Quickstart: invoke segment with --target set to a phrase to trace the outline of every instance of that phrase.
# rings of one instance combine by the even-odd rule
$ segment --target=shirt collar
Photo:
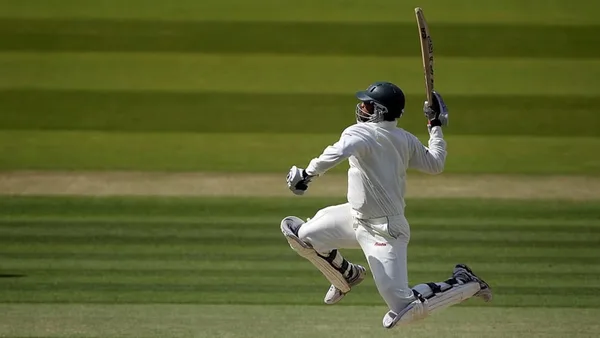
[[[395,121],[385,121],[377,122],[376,125],[387,129],[397,127],[397,120],[393,120]]]

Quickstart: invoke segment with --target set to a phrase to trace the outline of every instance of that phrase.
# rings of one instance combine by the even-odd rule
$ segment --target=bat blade
[[[432,93],[434,89],[434,56],[433,43],[427,22],[424,15],[423,9],[419,7],[414,9],[419,32],[421,51],[425,82],[426,96],[428,102],[431,106],[432,100]]]

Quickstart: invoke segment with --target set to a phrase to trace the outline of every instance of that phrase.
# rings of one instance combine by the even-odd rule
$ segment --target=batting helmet
[[[366,90],[357,92],[356,97],[363,103],[365,108],[361,108],[361,103],[357,104],[356,114],[358,122],[369,122],[392,121],[398,118],[403,114],[405,106],[405,96],[402,90],[394,84],[389,82],[375,82],[369,86]]]

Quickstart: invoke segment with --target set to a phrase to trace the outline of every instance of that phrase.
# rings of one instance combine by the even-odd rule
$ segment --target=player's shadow
[[[0,273],[0,278],[19,278],[26,277],[26,275],[20,274],[4,274]]]

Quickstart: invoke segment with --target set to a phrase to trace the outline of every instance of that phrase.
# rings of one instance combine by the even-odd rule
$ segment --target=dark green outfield
[[[0,23],[0,50],[49,51],[203,52],[208,53],[266,53],[312,55],[375,56],[420,56],[419,43],[415,24],[411,22],[383,22],[377,23],[343,22],[236,22],[214,21],[186,22],[101,20],[3,19]],[[566,26],[558,22],[553,25],[501,24],[483,24],[437,23],[431,27],[431,33],[435,38],[436,55],[443,56],[478,57],[595,58],[600,56],[600,25],[578,26]]]
[[[120,92],[116,91],[51,90],[0,90],[0,128],[6,130],[66,130],[224,133],[280,133],[289,131],[310,134],[321,133],[338,134],[346,126],[354,122],[353,110],[354,100],[353,93],[343,94],[289,94],[200,92],[195,93],[151,91]],[[448,129],[448,135],[520,135],[543,136],[599,136],[600,118],[597,109],[600,105],[600,97],[578,96],[547,97],[540,95],[535,96],[501,95],[446,95],[445,100],[452,109],[451,125]],[[399,121],[403,128],[420,134],[424,131],[424,117],[419,113],[423,95],[407,95],[407,114]],[[314,119],[314,123],[306,123],[307,119]]]
[[[174,21],[201,21],[205,20],[236,21],[284,21],[321,22],[325,21],[342,22],[414,22],[412,11],[415,6],[423,6],[427,11],[427,17],[434,22],[460,22],[477,23],[488,22],[509,24],[514,23],[525,23],[543,25],[560,24],[580,26],[597,22],[598,3],[585,0],[504,0],[500,2],[483,2],[476,0],[456,0],[450,3],[438,0],[407,0],[399,2],[394,0],[371,0],[368,5],[358,1],[331,1],[307,0],[300,2],[289,2],[277,0],[257,0],[250,2],[243,0],[222,0],[218,2],[202,2],[191,0],[180,0],[167,2],[154,0],[131,0],[124,2],[117,0],[104,0],[100,2],[93,0],[5,0],[0,3],[0,9],[5,17],[26,18],[83,18],[140,19]]]
[[[118,303],[261,304],[320,304],[328,283],[309,264],[291,251],[278,230],[279,220],[288,213],[308,218],[321,207],[342,201],[329,199],[276,199],[92,198],[5,198],[0,198],[0,277],[0,303]],[[412,236],[409,254],[410,283],[445,279],[455,262],[467,262],[492,284],[497,296],[491,307],[597,307],[600,303],[600,270],[597,262],[600,244],[600,206],[597,202],[533,201],[529,202],[490,200],[409,200],[407,213],[412,225]],[[343,301],[343,305],[383,305],[370,278]],[[353,260],[365,263],[361,251],[346,249],[345,254]],[[470,302],[465,306],[476,306],[482,303]]]

